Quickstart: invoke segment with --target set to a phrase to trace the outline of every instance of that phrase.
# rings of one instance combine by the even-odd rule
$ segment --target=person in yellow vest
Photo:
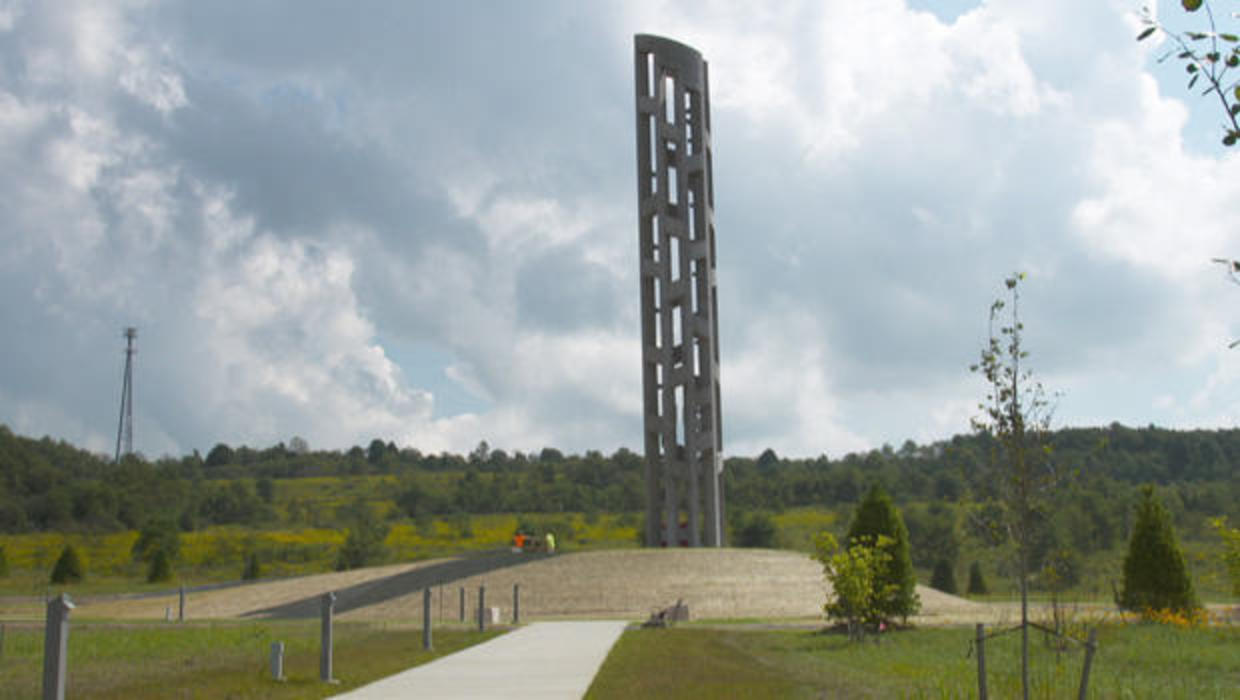
[[[547,553],[555,553],[555,537],[551,532],[547,532],[545,536],[546,547]]]

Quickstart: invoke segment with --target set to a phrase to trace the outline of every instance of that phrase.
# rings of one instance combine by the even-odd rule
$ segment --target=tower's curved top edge
[[[636,34],[635,39],[635,46],[638,51],[650,51],[669,58],[673,58],[678,63],[697,63],[703,60],[700,52],[692,47],[669,38],[650,34]]]

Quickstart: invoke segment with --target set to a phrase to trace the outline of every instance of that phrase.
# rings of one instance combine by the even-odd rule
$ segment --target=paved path
[[[578,699],[583,696],[606,656],[628,623],[623,621],[535,622],[489,641],[383,679],[335,697],[350,700],[377,700],[391,698],[431,698]]]

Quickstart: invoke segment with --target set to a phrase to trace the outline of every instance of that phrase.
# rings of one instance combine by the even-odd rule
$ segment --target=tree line
[[[608,456],[594,450],[578,456],[550,448],[529,454],[492,449],[484,442],[469,454],[427,454],[380,440],[345,450],[312,450],[300,439],[262,449],[215,445],[204,458],[196,451],[182,457],[129,455],[118,463],[60,440],[21,437],[0,424],[0,533],[43,531],[105,532],[139,528],[153,519],[173,520],[184,531],[217,524],[279,524],[273,502],[274,480],[325,476],[390,475],[397,487],[385,496],[411,517],[468,513],[636,512],[643,510],[643,457],[623,447]],[[1048,540],[1065,542],[1084,552],[1111,548],[1127,536],[1140,484],[1158,484],[1167,509],[1180,527],[1205,529],[1205,517],[1227,516],[1240,522],[1240,479],[1234,478],[1240,459],[1240,429],[1176,431],[1156,427],[1132,428],[1115,423],[1105,428],[1063,428],[1051,434],[1054,458],[1078,472],[1058,502]],[[922,446],[913,442],[839,457],[783,458],[770,449],[755,457],[729,457],[723,478],[734,527],[747,511],[776,512],[795,507],[852,507],[874,483],[884,483],[894,502],[904,506],[915,549],[941,556],[951,545],[950,525],[960,504],[978,511],[968,521],[984,531],[986,503],[970,501],[971,487],[984,467],[991,447],[985,434],[972,434]]]

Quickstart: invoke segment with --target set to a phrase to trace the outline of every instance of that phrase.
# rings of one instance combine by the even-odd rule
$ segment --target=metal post
[[[1089,679],[1093,656],[1097,647],[1096,639],[1097,633],[1097,627],[1090,631],[1087,642],[1078,697],[1082,700],[1086,698]]]
[[[520,618],[520,588],[518,583],[514,583],[513,588],[513,624],[519,624]]]
[[[326,592],[320,597],[321,607],[321,642],[320,665],[320,679],[325,682],[332,682],[332,649],[333,645],[332,634],[332,620],[334,604],[336,597],[335,592]]]
[[[459,619],[463,624],[466,620],[466,598],[465,587],[460,587],[460,608]]]
[[[285,680],[283,671],[284,653],[284,643],[280,641],[271,642],[270,653],[270,667],[273,680],[277,681],[281,681]]]
[[[987,700],[988,694],[986,677],[984,645],[985,641],[984,624],[978,623],[976,626],[976,644],[978,667],[978,684],[979,700]]]
[[[69,613],[75,606],[67,594],[62,594],[48,602],[46,615],[43,675],[43,700],[65,700],[67,669],[67,645],[69,633]]]
[[[185,618],[186,597],[184,584],[179,587],[179,607],[178,622],[183,622]]]
[[[432,627],[431,610],[432,594],[430,588],[424,589],[423,604],[423,648],[430,651],[433,647],[432,642]]]
[[[478,629],[480,632],[485,630],[485,586],[479,586],[477,615],[478,617]]]

